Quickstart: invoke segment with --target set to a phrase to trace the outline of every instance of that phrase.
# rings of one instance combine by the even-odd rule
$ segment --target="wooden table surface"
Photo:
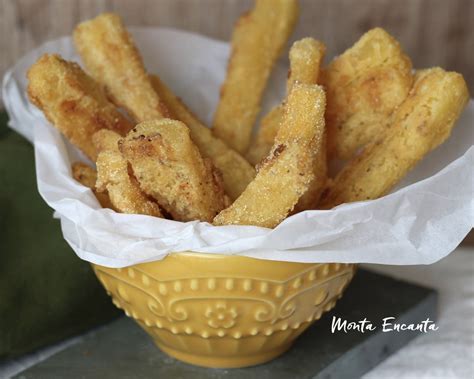
[[[439,66],[460,72],[466,77],[470,90],[474,94],[474,0],[300,0],[300,20],[292,39],[310,36],[320,39],[328,45],[328,57],[332,57],[351,45],[362,33],[375,26],[384,27],[398,39],[417,67]],[[252,0],[0,0],[0,75],[27,51],[50,39],[69,34],[77,23],[105,11],[113,11],[122,15],[127,25],[166,26],[192,31],[227,41],[231,34],[233,23],[242,12],[251,6]]]

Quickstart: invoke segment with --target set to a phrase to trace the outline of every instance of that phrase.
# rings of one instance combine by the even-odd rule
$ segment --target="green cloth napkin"
[[[89,264],[77,257],[62,237],[59,221],[52,218],[53,212],[42,199],[37,190],[33,149],[30,143],[14,132],[7,128],[7,115],[0,111],[0,359],[13,357],[84,332],[97,325],[104,323],[121,314],[113,305],[93,273]]]

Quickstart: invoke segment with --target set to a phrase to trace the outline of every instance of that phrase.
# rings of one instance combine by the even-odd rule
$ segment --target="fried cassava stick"
[[[237,200],[229,207],[221,212],[214,220],[214,225],[226,225],[230,224],[251,225],[273,228],[281,222],[292,210],[299,200],[307,191],[314,179],[314,161],[322,144],[325,125],[324,121],[325,99],[324,89],[316,85],[295,84],[288,97],[285,115],[278,133],[273,147],[268,156],[262,163],[255,178]]]
[[[96,164],[97,168],[97,180],[96,187],[98,191],[108,193],[111,202],[117,211],[123,213],[151,215],[157,217],[162,217],[158,204],[147,197],[140,188],[138,183],[133,174],[129,172],[128,162],[121,154],[118,147],[118,143],[121,139],[121,136],[111,131],[106,130],[102,130],[94,134],[93,139],[94,144],[99,153]]]
[[[336,58],[322,71],[322,83],[325,87],[327,96],[327,105],[326,118],[328,134],[328,152],[331,157],[335,158],[350,159],[357,150],[380,136],[388,126],[388,120],[391,113],[404,101],[413,83],[412,66],[409,57],[404,54],[398,42],[384,30],[380,28],[375,28],[364,34],[352,47]]]
[[[77,64],[63,60],[60,56],[45,54],[28,70],[28,94],[31,102],[40,108],[51,123],[73,144],[85,153],[91,160],[95,161],[97,153],[92,143],[92,135],[97,131],[104,128],[112,130],[123,135],[131,129],[132,125],[107,99],[100,86],[80,68]]]
[[[231,200],[235,200],[243,191],[251,180],[255,177],[255,169],[239,154],[235,151],[231,149],[221,140],[213,136],[211,130],[204,125],[172,92],[157,76],[152,75],[151,79],[153,87],[165,104],[169,111],[171,117],[183,122],[189,127],[191,133],[191,137],[203,156],[210,158],[216,167],[222,173],[225,191],[229,196]]]
[[[105,86],[117,104],[124,107],[139,122],[166,117],[175,118],[183,122],[190,128],[191,137],[204,157],[210,158],[215,166],[222,172],[226,192],[232,200],[238,197],[255,175],[255,170],[246,160],[220,140],[212,135],[209,129],[204,125],[184,106],[161,80],[156,76],[149,77],[146,71],[139,53],[131,38],[119,17],[112,14],[104,14],[93,20],[80,24],[76,29],[74,34],[76,46],[86,66],[93,76]]]
[[[189,129],[182,122],[168,119],[163,119],[144,122],[136,126],[119,144],[120,150],[125,158],[129,161],[142,190],[157,201],[159,205],[172,215],[173,219],[180,221],[189,221],[194,220],[211,221],[214,217],[225,205],[225,199],[220,176],[207,159],[203,159],[190,137]]]
[[[131,37],[124,26],[119,16],[111,13],[105,13],[91,20],[79,24],[74,31],[74,39],[76,47],[87,69],[96,80],[103,84],[115,103],[128,111],[137,122],[153,119],[157,119],[168,116],[166,108],[152,87],[141,57]]]
[[[252,129],[260,109],[261,99],[271,71],[279,55],[286,44],[296,22],[298,14],[297,0],[257,0],[254,8],[239,19],[234,29],[231,44],[231,54],[227,69],[227,75],[224,83],[221,88],[221,97],[214,117],[213,126],[214,133],[230,146],[244,155],[249,146]]]
[[[448,138],[455,123],[469,99],[469,95],[465,81],[459,73],[447,72],[439,68],[434,68],[421,71],[416,74],[415,83],[409,95],[393,115],[389,129],[383,137],[369,146],[340,172],[324,197],[321,208],[329,209],[340,204],[355,201],[375,199],[387,193],[410,170],[428,153],[442,143]]]
[[[86,187],[90,188],[93,192],[100,204],[103,208],[107,208],[114,209],[114,208],[107,193],[105,192],[100,192],[96,190],[97,172],[93,168],[84,163],[80,162],[76,162],[72,164],[72,177]]]
[[[294,83],[317,84],[319,78],[320,68],[325,52],[325,45],[319,41],[312,38],[305,38],[295,42],[290,49],[289,57],[290,65],[289,76],[287,82],[287,93],[289,93]],[[255,140],[251,146],[246,156],[249,161],[255,165],[265,158],[273,145],[275,137],[278,131],[284,112],[284,103],[275,107],[262,118]]]

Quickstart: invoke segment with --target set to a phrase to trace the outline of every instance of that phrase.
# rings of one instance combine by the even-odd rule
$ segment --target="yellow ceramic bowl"
[[[266,362],[285,352],[299,335],[325,312],[332,308],[354,275],[355,266],[344,264],[307,264],[253,259],[245,257],[189,253],[170,254],[162,260],[121,269],[113,269],[94,265],[95,273],[113,300],[114,304],[135,320],[154,340],[157,346],[166,353],[178,359],[192,364],[209,367],[243,367]]]

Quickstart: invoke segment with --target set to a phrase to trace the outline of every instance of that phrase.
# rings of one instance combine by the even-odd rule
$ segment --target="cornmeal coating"
[[[213,135],[210,129],[204,125],[168,87],[162,82],[158,76],[153,75],[150,77],[154,89],[165,104],[170,113],[170,117],[178,120],[186,124],[190,130],[191,138],[198,148],[203,157],[210,158],[216,167],[222,174],[225,191],[232,201],[240,195],[255,176],[255,170],[249,162],[238,153],[229,147],[221,140]]]
[[[379,138],[389,126],[389,116],[406,98],[413,83],[412,65],[408,56],[404,54],[398,42],[384,30],[380,28],[375,28],[364,34],[355,45],[333,60],[322,72],[322,83],[326,88],[327,102],[326,120],[328,131],[328,153],[331,158],[349,159],[361,148],[367,144]]]
[[[160,209],[157,203],[148,198],[142,191],[137,181],[129,169],[127,160],[123,158],[119,150],[118,146],[121,136],[109,130],[102,130],[93,135],[93,141],[99,153],[96,164],[97,168],[97,178],[96,187],[98,191],[107,193],[114,208],[121,213],[150,215],[157,217],[162,217]]]
[[[320,75],[320,69],[325,53],[326,48],[323,43],[312,38],[308,37],[295,42],[292,46],[289,53],[290,67],[287,83],[287,93],[289,93],[293,84],[296,83],[317,84]],[[284,112],[284,102],[271,110],[262,118],[259,130],[246,156],[249,161],[256,166],[268,153],[273,145],[275,137],[278,131]]]
[[[326,51],[326,47],[324,43],[313,38],[307,37],[293,43],[289,53],[290,69],[287,82],[287,94],[291,91],[292,86],[296,83],[317,84],[320,76],[320,70]]]
[[[109,102],[101,87],[79,67],[76,63],[65,61],[58,55],[45,54],[34,64],[30,68],[27,75],[29,81],[28,86],[28,95],[31,102],[41,109],[48,120],[74,145],[87,155],[93,162],[97,158],[97,153],[92,143],[92,135],[97,131],[103,128],[113,130],[122,135],[126,134],[132,127],[131,123]]]
[[[104,13],[94,19],[79,24],[74,30],[74,39],[76,47],[89,73],[99,82],[104,85],[109,95],[115,103],[129,112],[137,122],[153,119],[158,119],[168,116],[166,108],[152,87],[141,57],[132,39],[119,16],[111,13]]]
[[[229,207],[221,212],[214,220],[214,225],[226,225],[230,224],[251,225],[272,228],[278,225],[292,210],[299,200],[309,189],[314,179],[314,162],[319,150],[322,146],[325,127],[324,115],[325,107],[325,94],[323,88],[317,85],[301,84],[294,84],[287,100],[285,115],[270,153],[260,166],[256,177],[237,200]]]
[[[298,17],[298,4],[296,0],[257,0],[253,9],[241,16],[234,28],[231,44],[231,54],[227,69],[227,73],[225,81],[221,88],[221,97],[214,117],[213,126],[214,133],[231,147],[243,155],[249,147],[252,129],[260,109],[261,99],[271,71],[278,57],[286,44]]]
[[[406,99],[394,113],[390,122],[390,127],[384,136],[364,149],[362,153],[352,160],[338,175],[322,201],[321,208],[328,209],[343,203],[365,200],[375,199],[388,193],[393,186],[427,154],[446,140],[469,99],[468,89],[462,75],[454,72],[447,72],[440,68],[433,68],[417,72],[414,85]]]
[[[323,130],[321,138],[321,142],[316,151],[316,156],[314,160],[313,169],[314,178],[305,194],[300,198],[294,209],[294,213],[302,212],[303,211],[316,209],[322,195],[327,186],[328,177],[327,176],[327,150],[326,146],[327,142],[327,135],[326,130]]]
[[[72,164],[72,175],[75,180],[79,182],[86,187],[90,188],[93,192],[100,204],[103,208],[107,208],[114,209],[107,192],[100,192],[96,190],[97,172],[93,168],[81,162],[76,162]]]
[[[120,150],[125,158],[129,161],[142,190],[156,200],[176,221],[189,221],[193,220],[210,221],[224,208],[225,198],[220,175],[213,167],[210,161],[202,158],[197,148],[191,140],[189,129],[182,122],[169,119],[163,119],[144,122],[136,126],[119,144]]]
[[[184,122],[190,128],[192,137],[203,156],[210,158],[214,164],[222,173],[226,192],[233,199],[238,197],[255,175],[255,170],[247,161],[217,138],[213,136],[211,131],[194,116],[156,76],[149,77],[137,49],[119,17],[112,14],[104,14],[91,21],[88,21],[78,26],[74,34],[76,45],[84,62],[92,75],[102,82],[116,103],[126,109],[138,122],[166,117],[174,117]]]
[[[325,53],[325,44],[312,38],[305,38],[294,43],[291,48],[289,54],[290,66],[289,76],[287,82],[287,94],[291,91],[292,86],[296,83],[315,84],[318,82],[320,75],[320,69]],[[283,103],[272,109],[262,120],[261,124],[254,143],[251,147],[247,155],[250,162],[257,163],[270,152],[284,115],[285,104]],[[295,207],[294,212],[298,212],[315,208],[325,187],[327,176],[326,139],[326,132],[323,133],[323,141],[316,157],[314,167],[314,179],[311,185]]]

